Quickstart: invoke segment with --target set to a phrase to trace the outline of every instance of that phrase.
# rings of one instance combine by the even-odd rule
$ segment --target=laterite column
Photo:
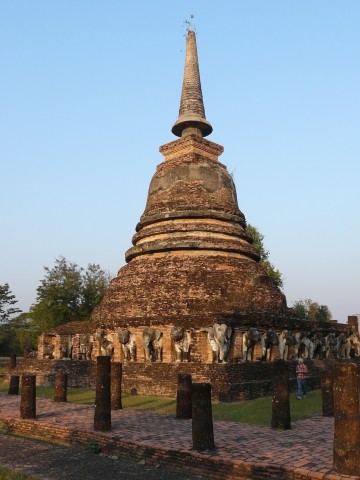
[[[26,374],[22,376],[21,386],[22,386],[21,392],[20,415],[21,419],[36,419],[36,375],[26,375]]]
[[[8,394],[11,395],[17,395],[19,394],[19,390],[20,376],[18,375],[11,375],[9,385]]]
[[[122,363],[118,362],[112,362],[111,367],[111,410],[117,410],[122,409]]]
[[[178,373],[178,382],[176,402],[176,418],[183,419],[192,419],[192,378],[190,374],[186,374]]]
[[[9,369],[12,370],[16,367],[17,362],[17,358],[16,353],[10,353],[9,358]]]
[[[193,448],[198,451],[207,450],[215,449],[212,415],[211,396],[211,385],[208,383],[192,383],[192,430]]]
[[[288,364],[285,360],[275,360],[273,366],[273,387],[272,410],[271,428],[276,429],[282,429],[286,430],[291,428],[290,401],[289,375]]]
[[[334,366],[333,373],[334,405],[334,469],[341,474],[356,475],[360,475],[360,421],[359,398],[359,367],[353,363],[338,363]]]
[[[68,377],[66,373],[58,373],[56,376],[55,383],[54,402],[67,402],[67,389]]]
[[[111,360],[109,356],[98,356],[97,359],[96,388],[95,410],[94,417],[94,430],[105,431],[111,431],[111,390],[110,386],[111,382]]]
[[[332,372],[328,370],[324,370],[320,372],[321,381],[322,403],[322,416],[334,416],[334,404],[333,385]]]

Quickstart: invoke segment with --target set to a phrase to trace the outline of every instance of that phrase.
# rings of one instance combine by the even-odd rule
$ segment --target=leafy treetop
[[[0,323],[5,323],[9,322],[12,316],[21,312],[19,308],[13,306],[18,302],[18,301],[11,291],[8,283],[4,283],[6,284],[0,285]]]
[[[283,286],[283,282],[282,273],[277,269],[274,266],[269,260],[270,252],[265,248],[263,243],[264,237],[259,231],[258,229],[250,224],[248,224],[246,228],[246,232],[252,237],[253,241],[253,246],[260,258],[260,263],[265,271],[265,272],[273,281],[276,286],[281,289]]]
[[[311,299],[306,299],[300,300],[294,302],[292,306],[294,310],[297,317],[302,319],[322,321],[323,322],[327,322],[332,319],[332,315],[327,305],[320,305],[316,302]]]
[[[55,260],[55,264],[52,268],[44,267],[45,275],[37,289],[37,302],[31,306],[29,314],[33,324],[40,332],[68,322],[88,319],[94,307],[99,304],[110,282],[110,274],[101,269],[99,265],[95,264],[89,264],[86,270],[80,267],[75,263],[69,262],[62,256]]]

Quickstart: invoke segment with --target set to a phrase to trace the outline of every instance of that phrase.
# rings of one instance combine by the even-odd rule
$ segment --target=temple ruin
[[[324,344],[329,335],[333,335],[335,343],[341,334],[347,339],[351,333],[358,335],[358,321],[355,317],[346,325],[300,321],[287,306],[285,296],[263,269],[246,228],[246,220],[238,205],[235,186],[231,175],[219,160],[224,147],[205,138],[212,133],[212,126],[206,118],[201,86],[195,32],[189,31],[187,36],[185,65],[179,116],[172,128],[172,133],[179,138],[160,147],[164,160],[158,166],[150,184],[145,210],[137,225],[131,248],[125,254],[126,263],[112,281],[101,303],[95,308],[89,321],[71,323],[43,333],[39,340],[38,359],[43,364],[32,368],[45,379],[51,377],[56,370],[67,370],[73,383],[81,384],[92,378],[93,363],[98,355],[109,355],[115,361],[124,362],[123,374],[125,389],[135,388],[138,393],[154,393],[168,395],[175,393],[177,372],[191,373],[196,381],[211,381],[215,396],[228,400],[258,396],[269,392],[271,380],[271,361],[279,357],[289,360],[300,354],[309,358],[315,357],[316,337]],[[313,379],[320,377],[315,365],[312,369]],[[305,338],[313,343],[305,345]],[[31,369],[31,359],[26,368]]]

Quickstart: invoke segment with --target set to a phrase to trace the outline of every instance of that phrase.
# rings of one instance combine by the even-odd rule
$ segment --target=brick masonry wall
[[[154,395],[166,397],[176,397],[178,373],[190,373],[194,382],[209,382],[212,386],[212,394],[214,399],[227,402],[256,398],[272,394],[272,385],[273,363],[269,362],[263,363],[259,362],[232,364],[220,364],[172,363],[168,364],[160,363],[149,364],[136,362],[132,363],[128,362],[123,364],[123,392],[129,392],[134,388],[139,395]],[[94,388],[95,383],[96,363],[91,361],[51,360],[35,360],[31,359],[18,365],[12,374],[32,373],[37,375],[37,384],[43,384],[54,385],[56,372],[67,372],[69,386]],[[309,373],[307,384],[309,389],[320,388],[320,369],[326,368],[328,362],[322,361],[308,361]],[[291,388],[296,389],[295,372],[296,362],[289,362],[289,373]]]

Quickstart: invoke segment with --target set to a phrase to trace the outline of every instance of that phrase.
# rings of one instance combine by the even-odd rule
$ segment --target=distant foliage
[[[332,319],[332,315],[327,305],[320,305],[316,302],[311,299],[305,299],[303,300],[299,300],[294,302],[292,306],[294,310],[297,317],[303,319],[311,320],[315,320],[323,322],[327,322]]]
[[[274,266],[269,260],[270,252],[265,248],[263,243],[264,237],[257,228],[249,224],[248,224],[246,228],[246,232],[252,237],[253,241],[253,246],[260,257],[260,263],[268,276],[271,278],[276,286],[281,289],[283,286],[283,280],[281,272],[277,269]]]
[[[21,348],[19,340],[21,333],[17,320],[20,316],[21,310],[14,305],[18,302],[15,296],[11,291],[8,283],[0,285],[0,355],[9,355],[9,353],[14,352],[21,353]]]
[[[20,313],[21,311],[20,309],[14,306],[18,301],[11,291],[8,283],[4,283],[6,284],[0,285],[0,323],[6,323],[16,314]]]
[[[33,326],[39,331],[43,331],[65,323],[87,319],[96,305],[98,305],[101,301],[110,281],[110,274],[101,269],[99,265],[95,264],[89,264],[86,270],[80,267],[75,263],[68,262],[64,257],[59,257],[52,268],[44,267],[45,275],[37,289],[37,303],[31,306],[29,316],[31,317]]]

